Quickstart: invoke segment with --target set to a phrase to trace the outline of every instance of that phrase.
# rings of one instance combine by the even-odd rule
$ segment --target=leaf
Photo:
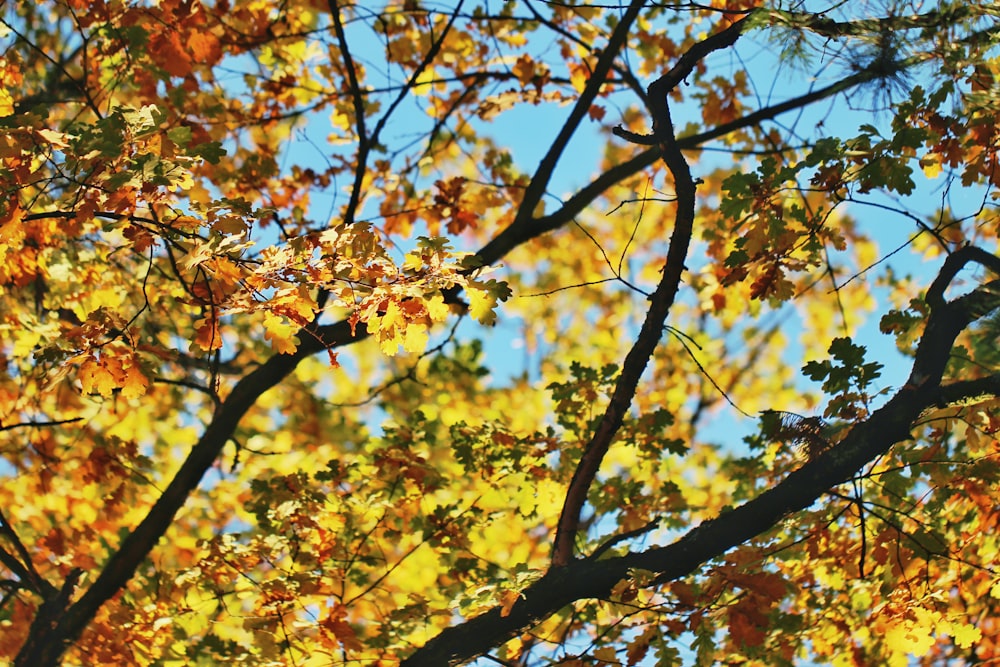
[[[95,357],[88,357],[81,365],[78,375],[84,394],[97,393],[105,397],[110,397],[118,385],[112,373]]]
[[[426,349],[429,336],[427,327],[422,324],[416,323],[408,323],[403,331],[403,347],[405,351],[412,353],[418,353],[422,352]]]
[[[182,45],[178,34],[172,30],[166,29],[156,32],[150,39],[150,53],[157,65],[164,69],[168,74],[178,77],[184,77],[192,74],[192,65],[191,60],[186,50]]]
[[[853,344],[850,338],[844,337],[837,337],[831,343],[828,351],[836,359],[842,362],[845,367],[853,367],[858,366],[863,362],[865,351],[864,347]]]
[[[933,631],[933,626],[919,621],[913,621],[905,619],[898,619],[888,625],[883,637],[885,642],[890,646],[897,655],[906,656],[922,656],[927,654],[934,642]]]
[[[956,645],[963,649],[967,649],[982,640],[982,633],[980,629],[970,623],[962,623],[960,624],[952,624],[951,633],[955,641]]]
[[[569,65],[570,71],[570,81],[574,89],[578,93],[583,92],[589,79],[589,70],[585,67],[572,63]]]
[[[592,652],[593,658],[601,663],[608,664],[620,664],[617,657],[617,651],[612,646],[605,646],[597,649]]]
[[[14,112],[14,101],[8,90],[6,88],[0,87],[0,117],[4,117],[12,115]]]
[[[227,150],[223,148],[221,143],[216,141],[212,141],[193,146],[191,150],[192,155],[200,157],[204,159],[208,162],[214,165],[219,164],[222,158],[227,155]]]
[[[496,322],[496,314],[494,310],[500,301],[505,301],[511,296],[512,292],[506,284],[493,279],[484,282],[476,281],[470,284],[470,288],[467,293],[469,298],[469,311],[473,318],[483,324],[491,325]]]
[[[64,133],[55,131],[45,128],[41,128],[36,131],[37,136],[49,144],[54,148],[59,149],[70,148],[73,137]]]
[[[335,639],[341,649],[345,651],[359,651],[363,649],[363,645],[360,641],[355,631],[346,620],[346,609],[340,605],[335,605],[326,615],[320,624],[325,633]]]
[[[522,596],[518,591],[508,590],[501,593],[499,597],[500,609],[501,617],[509,616],[513,607]]]
[[[193,340],[193,344],[205,351],[211,351],[219,349],[222,347],[221,333],[216,319],[208,317],[195,322],[195,336]]]
[[[148,391],[149,380],[138,366],[134,357],[125,369],[125,377],[121,383],[122,395],[125,399],[130,400],[138,399]]]
[[[218,62],[222,55],[222,49],[218,38],[210,32],[204,31],[196,31],[191,33],[186,45],[191,54],[192,61],[204,65],[213,65]]]
[[[832,366],[828,361],[819,362],[817,361],[810,361],[805,364],[802,369],[804,374],[811,379],[818,382],[824,380],[830,373]]]
[[[927,178],[932,179],[937,178],[941,173],[941,163],[936,155],[930,154],[920,159],[920,164],[924,174]]]
[[[265,312],[263,325],[265,330],[265,338],[271,342],[272,348],[277,354],[294,354],[300,342],[297,336],[300,327],[287,321],[286,319],[271,312]]]
[[[535,75],[535,65],[530,56],[523,54],[517,60],[511,70],[520,82],[522,86],[526,86],[531,82]]]

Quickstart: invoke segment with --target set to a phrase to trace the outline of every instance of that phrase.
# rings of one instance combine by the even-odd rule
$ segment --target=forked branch
[[[926,375],[919,385],[908,383],[881,408],[855,426],[839,443],[788,475],[773,488],[742,505],[696,527],[670,545],[601,560],[577,559],[552,569],[523,592],[510,610],[498,607],[445,630],[404,660],[400,667],[443,667],[461,664],[499,646],[574,601],[608,597],[615,585],[636,569],[657,573],[652,585],[660,585],[691,574],[712,559],[774,527],[788,515],[808,507],[830,489],[849,481],[864,465],[887,452],[894,444],[910,439],[911,428],[925,409],[987,394],[1000,395],[1000,374],[978,380],[941,384],[944,363],[959,333],[973,321],[1000,308],[1000,280],[994,280],[953,301],[938,303],[931,312],[914,361],[914,368],[935,369],[936,374]],[[979,249],[965,248],[953,254],[933,284],[935,292],[944,291],[959,268],[971,260],[1000,270],[1000,260]]]
[[[569,486],[555,534],[552,561],[554,567],[566,566],[574,557],[574,547],[582,510],[590,487],[633,399],[639,380],[661,337],[665,322],[678,291],[693,231],[696,203],[696,186],[685,159],[676,143],[667,100],[669,93],[712,51],[730,46],[738,39],[745,24],[744,19],[692,47],[667,74],[650,84],[648,91],[649,110],[653,120],[654,136],[664,161],[673,177],[676,196],[676,210],[673,230],[661,279],[649,299],[650,305],[636,341],[625,358],[621,372],[607,407],[583,453]]]

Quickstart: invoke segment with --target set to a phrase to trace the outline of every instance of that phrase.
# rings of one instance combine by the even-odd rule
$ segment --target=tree
[[[0,301],[0,471],[0,653],[16,665],[334,664],[451,665],[487,655],[494,664],[792,664],[803,659],[840,664],[956,664],[994,658],[1000,652],[998,555],[1000,258],[996,257],[1000,100],[997,11],[991,2],[712,3],[388,2],[383,6],[329,2],[66,0],[6,5],[0,79]]]

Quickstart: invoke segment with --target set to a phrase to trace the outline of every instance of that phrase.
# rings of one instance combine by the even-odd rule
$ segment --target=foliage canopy
[[[998,208],[999,13],[991,1],[798,2],[610,3],[477,0],[434,2],[45,0],[4,6],[0,97],[0,656],[16,665],[447,665],[485,658],[503,665],[770,664],[952,664],[1000,655],[1000,525]]]

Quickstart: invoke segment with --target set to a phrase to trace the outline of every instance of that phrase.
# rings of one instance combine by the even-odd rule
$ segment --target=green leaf
[[[864,346],[855,345],[849,337],[838,337],[832,341],[828,351],[834,358],[840,361],[847,367],[853,367],[861,364],[864,358],[865,350]]]
[[[820,362],[816,361],[809,361],[803,367],[803,372],[806,376],[815,381],[820,381],[826,378],[829,373],[832,365],[827,361]]]
[[[190,127],[182,126],[169,129],[166,133],[167,137],[175,144],[182,147],[186,147],[192,138],[192,131]]]
[[[227,153],[226,149],[222,148],[221,142],[214,141],[203,144],[200,144],[191,148],[191,155],[201,157],[211,164],[218,164],[222,157],[224,157]]]

